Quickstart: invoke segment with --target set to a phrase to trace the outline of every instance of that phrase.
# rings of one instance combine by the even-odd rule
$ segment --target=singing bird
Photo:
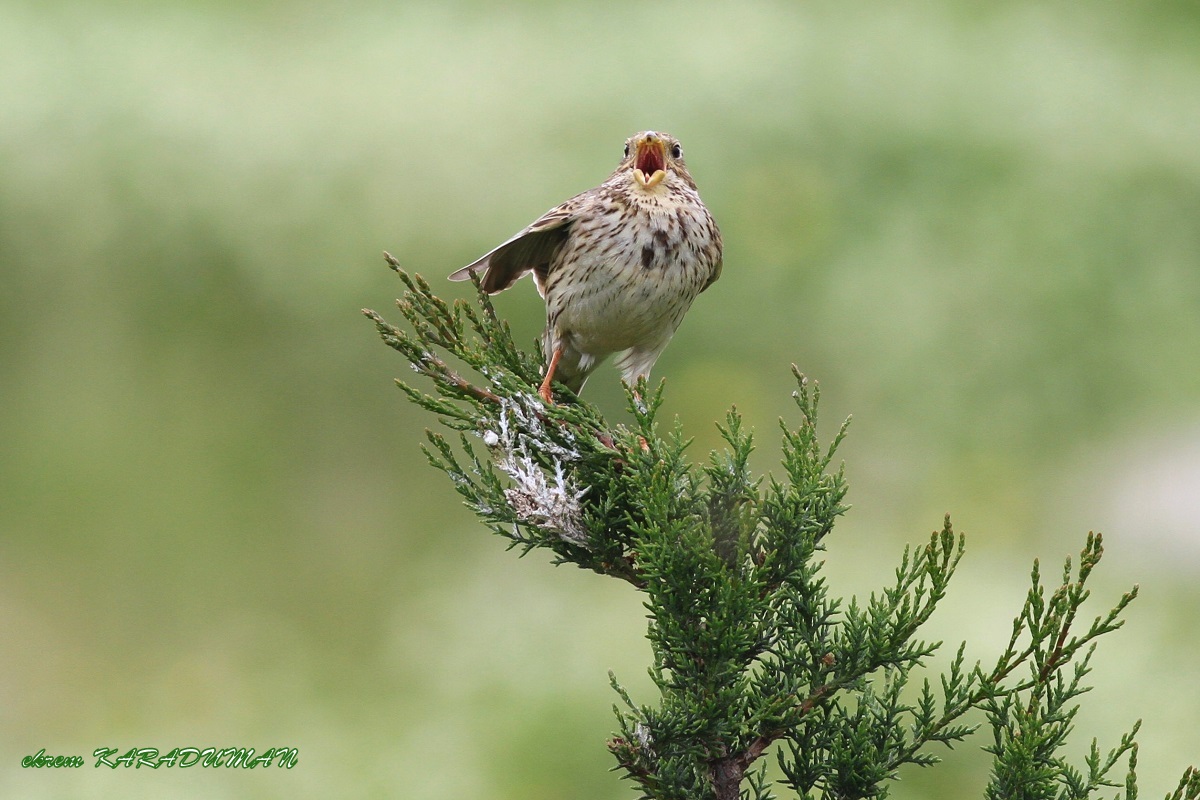
[[[626,140],[623,159],[607,181],[553,208],[498,247],[450,276],[451,280],[466,280],[472,273],[483,272],[481,286],[492,295],[503,290],[530,271],[547,308],[547,324],[542,347],[550,359],[539,392],[545,402],[552,403],[551,381],[558,381],[578,395],[590,374],[608,355],[617,354],[616,365],[629,385],[648,375],[697,296],[719,278],[722,267],[722,240],[718,227],[700,197],[686,165],[679,141],[665,132],[644,131]]]

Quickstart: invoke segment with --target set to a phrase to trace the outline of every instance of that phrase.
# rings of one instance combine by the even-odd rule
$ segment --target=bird
[[[627,138],[621,163],[604,182],[556,206],[479,259],[449,275],[450,280],[465,280],[481,272],[480,288],[492,295],[508,288],[529,272],[546,306],[546,328],[541,341],[548,364],[538,392],[545,404],[553,404],[552,382],[558,382],[577,395],[592,372],[612,354],[624,381],[630,386],[647,377],[696,298],[720,277],[723,261],[722,239],[718,226],[703,202],[685,163],[680,141],[667,133],[647,130]]]

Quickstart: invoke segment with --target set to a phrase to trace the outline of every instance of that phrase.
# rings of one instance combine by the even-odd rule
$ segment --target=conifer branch
[[[611,674],[618,731],[607,743],[619,769],[651,800],[766,800],[774,797],[761,759],[773,750],[783,781],[800,799],[884,797],[904,765],[931,766],[939,761],[930,746],[954,747],[980,727],[966,715],[981,711],[992,729],[993,773],[988,798],[1090,798],[1103,788],[1117,786],[1112,773],[1125,761],[1125,800],[1135,800],[1138,723],[1107,753],[1094,742],[1080,769],[1068,764],[1060,754],[1074,718],[1098,638],[1119,629],[1136,587],[1079,633],[1087,579],[1104,554],[1100,534],[1089,535],[1074,572],[1068,559],[1061,584],[1048,593],[1035,561],[1030,588],[1007,645],[991,669],[968,664],[963,643],[945,672],[908,689],[941,645],[918,636],[945,597],[967,540],[946,519],[923,546],[903,550],[892,583],[863,600],[835,596],[822,574],[822,550],[837,518],[847,511],[845,471],[834,462],[848,419],[826,445],[817,435],[819,388],[794,367],[796,419],[780,421],[784,452],[778,474],[755,478],[748,467],[754,440],[734,408],[717,427],[726,445],[701,467],[691,464],[680,425],[660,436],[657,420],[664,388],[627,387],[629,423],[612,425],[586,400],[547,404],[537,395],[544,359],[518,349],[476,279],[476,302],[444,302],[423,281],[386,256],[407,289],[397,305],[407,324],[402,328],[365,309],[384,341],[434,386],[432,395],[397,380],[407,397],[458,434],[454,440],[427,430],[426,456],[483,522],[521,552],[548,549],[557,565],[568,563],[626,581],[644,595],[658,704],[637,704]],[[1189,769],[1171,800],[1200,800],[1200,774]]]

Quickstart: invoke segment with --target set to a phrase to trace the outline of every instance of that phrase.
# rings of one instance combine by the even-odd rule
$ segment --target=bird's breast
[[[602,202],[575,222],[570,237],[551,267],[545,293],[551,323],[561,331],[570,331],[585,352],[614,352],[632,347],[647,347],[669,338],[707,280],[720,256],[718,234],[706,209],[699,203],[661,202],[653,195],[648,201]]]

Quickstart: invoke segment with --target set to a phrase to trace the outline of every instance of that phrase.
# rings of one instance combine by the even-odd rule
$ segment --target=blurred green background
[[[406,405],[391,378],[411,373],[357,312],[388,309],[401,288],[380,257],[385,248],[452,297],[465,287],[438,282],[555,204],[607,176],[627,134],[650,127],[675,133],[726,239],[724,278],[698,301],[656,369],[700,459],[718,441],[712,422],[734,403],[759,433],[758,469],[772,469],[778,455],[776,418],[791,415],[789,362],[822,382],[826,434],[853,413],[845,457],[854,506],[830,544],[828,570],[836,588],[859,593],[884,584],[905,542],[922,541],[948,510],[970,539],[967,561],[929,637],[971,641],[970,656],[989,660],[1001,649],[1036,556],[1051,576],[1091,528],[1106,532],[1109,556],[1096,577],[1095,614],[1140,582],[1127,629],[1103,640],[1075,743],[1110,744],[1140,716],[1142,791],[1160,796],[1197,754],[1200,570],[1200,10],[1195,3],[950,2],[531,3],[76,2],[0,0],[0,796],[28,798],[629,798],[602,744],[613,727],[607,669],[649,701],[643,608],[625,585],[503,552],[417,450],[427,419]],[[212,746],[299,747],[294,771],[92,770],[93,748]],[[902,772],[898,798],[978,797],[988,770],[982,735],[936,770]],[[543,309],[530,283],[496,300],[525,343],[540,331]],[[21,770],[19,759],[39,750],[89,756],[82,770]],[[617,420],[624,414],[616,372],[602,368],[587,393]]]

